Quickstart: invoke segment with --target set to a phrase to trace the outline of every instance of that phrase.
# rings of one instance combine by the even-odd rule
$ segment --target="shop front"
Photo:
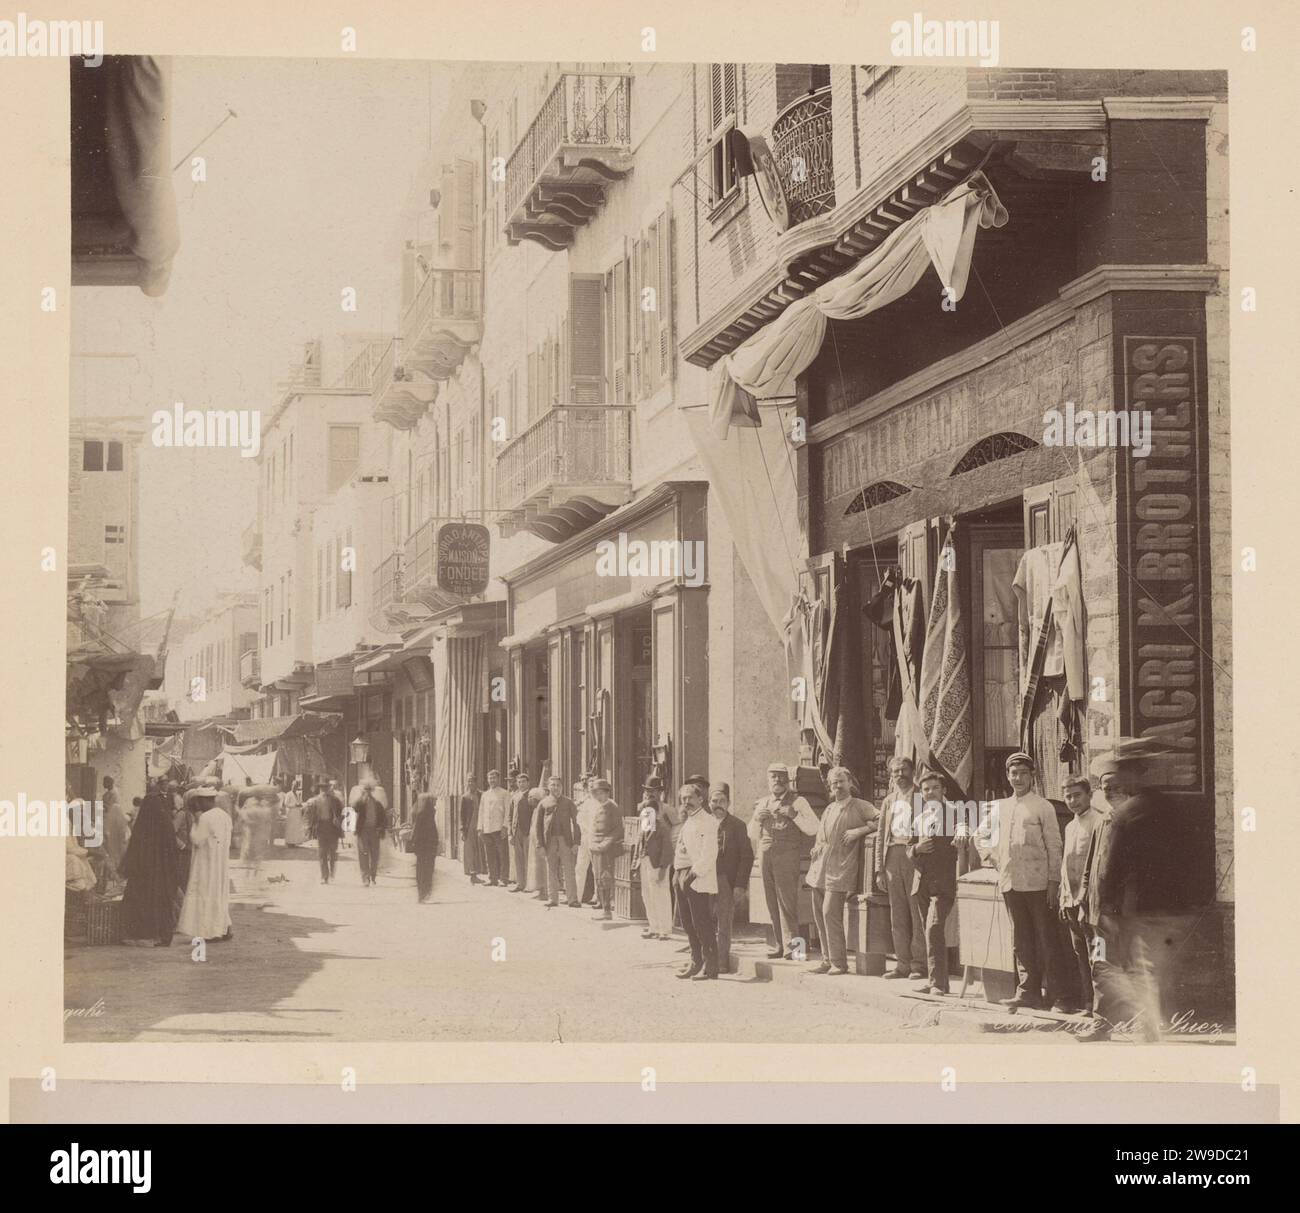
[[[500,642],[507,653],[510,763],[536,780],[545,766],[569,787],[582,775],[609,778],[625,815],[633,815],[644,777],[656,771],[670,788],[691,774],[708,770],[708,694],[706,524],[706,483],[670,481],[535,560],[507,574],[509,634]]]

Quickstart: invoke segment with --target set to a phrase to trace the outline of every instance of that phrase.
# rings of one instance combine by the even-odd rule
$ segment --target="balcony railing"
[[[772,128],[772,153],[781,175],[789,210],[791,227],[835,208],[831,88],[826,85],[789,105],[777,116]]]
[[[513,243],[530,238],[552,249],[570,245],[576,228],[585,225],[604,203],[604,186],[630,171],[630,78],[622,74],[570,72],[563,73],[507,162],[503,187],[507,237]]]
[[[406,365],[434,380],[449,379],[469,350],[481,338],[481,272],[477,270],[455,269],[434,269],[428,272],[402,317],[401,334]]]
[[[372,414],[376,420],[386,422],[399,430],[409,430],[417,424],[437,395],[438,383],[415,373],[407,364],[403,339],[398,337],[391,340],[375,366],[371,384]]]
[[[340,387],[360,391],[369,391],[372,386],[376,367],[386,350],[388,341],[368,341],[363,345],[345,371],[340,381]]]
[[[565,405],[551,409],[499,453],[496,464],[497,507],[510,513],[506,520],[507,529],[521,528],[555,541],[587,527],[629,498],[631,477],[632,405]]]
[[[403,593],[408,594],[432,582],[435,574],[437,522],[431,519],[420,526],[409,536],[404,547]]]
[[[373,574],[372,591],[372,610],[378,613],[401,600],[403,580],[403,560],[401,551],[391,554],[376,567]]]
[[[258,649],[244,651],[240,657],[240,682],[243,687],[253,687],[259,685],[260,679],[260,657]]]

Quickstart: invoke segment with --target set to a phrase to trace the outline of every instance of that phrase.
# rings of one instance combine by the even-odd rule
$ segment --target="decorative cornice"
[[[1212,115],[1213,107],[1221,102],[1213,96],[1196,97],[1120,97],[1103,99],[1106,115],[1109,120],[1183,120],[1208,121]]]
[[[966,106],[973,130],[1068,130],[1105,129],[1106,114],[1101,101],[1056,101],[1010,100],[1009,101],[973,102]]]
[[[1109,265],[1102,265],[1059,288],[1058,299],[1040,307],[988,337],[897,382],[839,414],[810,426],[807,437],[810,444],[824,443],[898,407],[941,388],[946,383],[985,366],[1022,345],[1073,319],[1076,310],[1108,293],[1123,291],[1183,291],[1209,294],[1218,289],[1221,270],[1211,265]]]

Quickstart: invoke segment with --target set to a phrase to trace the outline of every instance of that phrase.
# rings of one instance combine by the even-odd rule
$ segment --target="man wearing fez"
[[[945,820],[944,777],[927,767],[921,778],[922,809],[917,820],[914,838],[907,849],[914,868],[912,894],[918,917],[924,924],[929,977],[915,988],[918,992],[946,995],[950,992],[946,935],[946,923],[956,898],[957,854]]]
[[[1053,944],[1053,919],[1058,912],[1062,843],[1053,805],[1033,790],[1035,764],[1028,754],[1019,750],[1006,759],[1006,773],[1014,794],[993,804],[976,832],[975,843],[984,865],[993,867],[999,872],[999,887],[1012,919],[1014,948],[1019,974],[1017,994],[1003,1002],[1009,1009],[1060,1007],[1056,954]]]
[[[801,860],[810,848],[809,839],[816,834],[818,819],[805,798],[796,795],[791,786],[788,766],[773,762],[768,769],[769,795],[758,802],[751,820],[751,836],[756,838],[758,858],[773,935],[769,958],[794,958],[794,942],[798,929],[798,889]]]

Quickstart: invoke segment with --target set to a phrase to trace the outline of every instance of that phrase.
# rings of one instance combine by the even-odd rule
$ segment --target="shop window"
[[[964,455],[954,467],[949,476],[956,476],[986,465],[1038,447],[1038,442],[1024,435],[1014,432],[1002,432],[990,435],[977,443]]]
[[[83,471],[103,471],[104,445],[102,441],[87,440],[83,442]]]
[[[123,444],[119,441],[110,441],[107,445],[107,456],[106,471],[123,471]]]

